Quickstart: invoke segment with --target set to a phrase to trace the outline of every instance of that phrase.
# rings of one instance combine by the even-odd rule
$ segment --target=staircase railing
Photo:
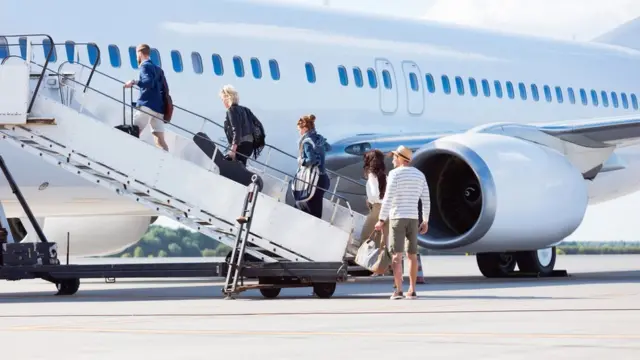
[[[95,67],[89,67],[88,65],[77,62],[72,62],[67,61],[60,64],[58,68],[59,73],[65,64],[71,64],[87,68],[92,70],[91,75],[95,73],[120,84],[126,83],[115,77],[95,69]],[[347,182],[354,184],[364,189],[365,185],[363,183],[353,179],[339,174],[333,171],[327,169],[327,172],[337,178],[335,183],[334,190],[336,193],[339,184],[342,179]],[[223,130],[225,126],[205,116],[179,106],[174,103],[174,108],[178,109],[188,114],[201,119],[218,127]],[[265,148],[267,148],[265,164],[269,163],[271,151],[279,153],[293,160],[297,160],[297,157],[279,148],[266,143]],[[92,78],[88,78],[85,86],[89,86]]]
[[[332,196],[331,202],[333,203],[334,207],[330,222],[333,223],[340,201],[343,200],[351,217],[353,218],[353,211],[349,202],[347,199],[333,191],[311,184],[303,179],[299,179],[294,175],[289,174],[281,170],[256,160],[239,153],[235,156],[242,156],[280,174],[285,176],[285,181],[289,177],[323,190]],[[119,99],[87,85],[87,88],[104,97],[129,108],[131,111],[136,110],[163,121],[164,120],[159,118],[152,114],[140,109],[135,109],[132,104],[127,104],[123,99]],[[200,136],[176,124],[170,122],[165,125],[171,126],[195,137],[200,137]],[[212,139],[205,139],[215,144],[217,148],[222,148],[226,151],[230,150],[229,146],[218,142]],[[75,79],[67,79],[67,81],[72,82],[81,86],[86,86]],[[60,73],[52,70],[49,70],[52,74],[60,76]],[[40,67],[45,67],[32,61],[30,62],[33,64]],[[338,198],[336,202],[333,201],[334,198]]]

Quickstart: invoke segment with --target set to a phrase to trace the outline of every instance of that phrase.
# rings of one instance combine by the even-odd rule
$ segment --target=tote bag
[[[374,230],[367,241],[362,244],[358,250],[355,260],[355,263],[367,269],[375,274],[381,274],[385,273],[392,263],[392,257],[384,241],[384,236],[381,237],[380,247],[376,249],[376,246],[373,235],[377,232]]]

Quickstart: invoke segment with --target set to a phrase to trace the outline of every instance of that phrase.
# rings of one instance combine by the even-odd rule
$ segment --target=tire
[[[281,290],[281,288],[261,288],[259,290],[263,297],[268,298],[270,299],[275,298],[280,294]]]
[[[540,276],[550,276],[554,270],[556,259],[556,247],[550,247],[552,248],[538,249],[540,250],[517,252],[516,255],[517,263],[520,271],[524,273],[534,273]]]
[[[56,283],[57,292],[56,295],[60,295],[65,296],[74,295],[78,291],[80,284],[80,280],[76,278],[72,279],[63,279]]]
[[[510,253],[478,253],[476,257],[478,267],[483,276],[490,278],[506,277],[515,270],[516,262],[514,254]]]
[[[335,292],[337,283],[316,283],[314,284],[313,285],[313,290],[315,294],[316,295],[320,298],[331,298]]]

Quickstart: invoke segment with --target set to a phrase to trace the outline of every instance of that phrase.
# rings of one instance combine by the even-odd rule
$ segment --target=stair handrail
[[[350,215],[353,217],[353,210],[348,200],[344,197],[332,191],[310,183],[303,179],[298,178],[294,175],[289,174],[281,170],[251,158],[243,154],[236,153],[236,157],[239,155],[281,174],[303,182],[316,188],[317,189],[321,189],[332,195],[332,199],[330,200],[334,205],[334,210],[331,219],[331,223],[332,223],[340,200],[344,200]],[[87,85],[87,88],[103,96],[131,109],[131,111],[135,110],[139,111],[159,120],[164,121],[163,119],[141,109],[134,108],[131,104],[127,104],[123,99],[119,99],[91,87]],[[181,130],[195,137],[207,140],[213,143],[218,147],[224,148],[225,152],[231,149],[228,146],[220,143],[212,139],[204,138],[178,125],[177,125],[170,122],[166,124]],[[67,79],[67,80],[82,86],[84,85],[74,79]],[[338,197],[338,202],[333,203],[333,197]],[[56,75],[62,75],[52,70],[48,70]],[[44,66],[31,61],[31,62],[37,66],[42,67]]]
[[[173,105],[175,109],[176,108],[196,117],[200,118],[206,121],[215,125],[224,130],[224,126],[213,120],[205,116],[179,106],[174,103]],[[333,175],[339,179],[344,179],[348,182],[352,183],[363,188],[366,186],[363,183],[346,176],[337,173],[331,170],[327,169],[326,170],[328,173]],[[297,160],[297,157],[284,151],[277,147],[269,144],[265,144],[265,148],[266,147],[282,154],[292,159]],[[99,70],[95,70],[95,74],[96,73],[112,80],[121,84],[126,84],[123,81]],[[79,62],[71,62],[67,61],[62,63],[61,63],[58,69],[59,72],[65,64],[69,63],[75,65],[79,65],[86,68],[92,68],[87,65]],[[88,86],[92,78],[88,78],[86,86]],[[337,186],[339,181],[338,179],[335,189],[337,190]],[[137,86],[134,87],[139,89]]]
[[[46,34],[22,34],[4,35],[3,33],[2,37],[7,38],[16,38],[43,37],[47,37],[51,45],[48,52],[46,57],[44,66],[37,83],[27,109],[27,113],[28,115],[31,111],[42,82],[50,60],[51,56],[55,50],[55,47],[53,39],[50,35]],[[2,60],[1,65],[3,65],[7,59],[11,58],[14,56],[9,56]],[[3,44],[7,47],[12,46],[12,44]],[[19,46],[21,45],[17,44]]]

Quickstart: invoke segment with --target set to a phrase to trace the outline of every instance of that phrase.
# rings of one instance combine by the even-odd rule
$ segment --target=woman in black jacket
[[[247,159],[252,155],[254,149],[255,131],[253,118],[255,118],[251,110],[238,104],[239,98],[237,91],[230,85],[225,85],[220,92],[220,96],[227,111],[224,126],[225,133],[231,149],[228,154],[229,157],[241,162],[246,166]]]

